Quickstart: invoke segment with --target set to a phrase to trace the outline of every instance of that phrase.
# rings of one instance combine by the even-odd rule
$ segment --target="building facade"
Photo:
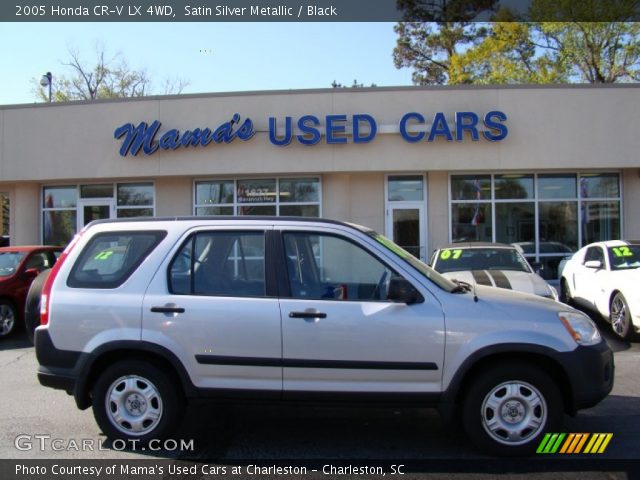
[[[113,217],[207,215],[287,215],[318,216],[362,224],[378,230],[424,260],[437,245],[452,241],[477,240],[519,243],[530,258],[543,263],[543,276],[556,279],[559,260],[586,243],[610,238],[640,238],[640,218],[634,208],[640,204],[640,126],[639,89],[635,84],[610,86],[444,87],[337,89],[187,95],[106,101],[0,106],[0,189],[12,244],[64,244],[90,220]]]

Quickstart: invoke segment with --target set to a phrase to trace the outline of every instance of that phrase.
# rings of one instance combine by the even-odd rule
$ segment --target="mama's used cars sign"
[[[205,127],[186,130],[170,129],[160,134],[162,123],[156,120],[151,123],[141,122],[137,125],[127,123],[117,128],[114,133],[114,138],[123,140],[119,152],[121,156],[136,155],[141,151],[148,156],[160,150],[176,150],[182,148],[192,148],[205,147],[211,144],[230,143],[237,139],[241,141],[249,141],[257,132],[250,117],[243,120],[237,112],[231,119],[214,128]],[[328,144],[368,143],[374,140],[380,130],[375,119],[371,115],[365,114],[343,115],[327,115],[322,119],[313,115],[304,115],[297,119],[289,116],[280,121],[275,117],[270,117],[268,123],[268,139],[274,145],[284,147],[294,142],[309,146],[315,145],[323,141]],[[424,115],[416,112],[410,112],[403,115],[397,126],[390,131],[385,128],[385,133],[399,133],[405,141],[412,143],[421,142],[432,142],[438,139],[461,142],[468,138],[475,142],[481,138],[494,142],[503,140],[507,137],[508,131],[506,124],[507,117],[503,112],[495,110],[482,115],[468,111],[456,112],[453,121],[447,121],[444,112],[438,112],[428,121]]]

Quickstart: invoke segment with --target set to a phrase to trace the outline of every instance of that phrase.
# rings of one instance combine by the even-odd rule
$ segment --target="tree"
[[[496,11],[493,5],[485,5],[479,0],[397,0],[405,5],[405,12],[428,17],[434,10],[433,3],[447,8],[436,11],[436,15],[465,20],[457,23],[434,23],[414,22],[398,23],[395,28],[398,38],[393,54],[396,68],[409,67],[413,69],[413,82],[417,84],[469,84],[552,83],[608,83],[640,80],[640,23],[629,21],[635,19],[638,0],[619,0],[608,2],[585,0],[578,2],[570,0],[532,0],[527,19],[527,23],[504,7]],[[493,11],[492,23],[480,25],[467,23],[473,13],[485,7]],[[593,19],[608,19],[604,23]],[[429,10],[422,14],[420,8]]]
[[[640,54],[640,25],[633,22],[536,22],[526,23],[507,22],[494,24],[490,33],[482,42],[453,59],[449,83],[474,83],[497,84],[520,83],[612,83],[622,81],[635,81],[639,80]]]
[[[478,43],[486,34],[486,27],[470,22],[439,22],[434,23],[422,22],[400,22],[393,28],[398,35],[397,43],[392,54],[396,68],[408,67],[413,68],[412,79],[413,83],[418,85],[441,84],[449,83],[452,60],[466,47]]]
[[[357,79],[354,79],[353,84],[348,88],[365,88],[365,85],[362,83],[358,83]],[[347,86],[337,82],[335,79],[331,84],[332,88],[347,88]],[[376,87],[378,86],[374,83],[370,83],[372,84],[368,86],[370,87]]]
[[[103,46],[97,45],[95,49],[95,63],[92,67],[90,63],[81,60],[78,49],[70,48],[68,61],[61,64],[72,72],[69,76],[60,75],[54,77],[52,84],[52,101],[94,100],[100,98],[115,98],[138,97],[153,94],[152,82],[145,70],[136,70],[130,67],[119,52],[109,59]],[[180,93],[189,83],[182,79],[164,79],[164,94]],[[43,87],[34,79],[36,85],[36,94],[39,99],[48,100],[48,90]]]

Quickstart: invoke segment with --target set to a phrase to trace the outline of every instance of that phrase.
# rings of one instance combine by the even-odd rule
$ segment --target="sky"
[[[133,69],[145,69],[154,80],[153,84],[160,94],[164,79],[179,77],[190,83],[181,93],[217,92],[321,88],[329,88],[334,80],[344,85],[351,85],[355,79],[366,86],[402,86],[411,85],[411,70],[396,69],[393,63],[392,52],[396,39],[392,23],[217,23],[0,23],[0,56],[2,63],[0,78],[0,105],[40,102],[34,94],[36,82],[48,71],[52,72],[54,85],[56,75],[71,76],[71,70],[63,65],[69,57],[69,49],[77,49],[88,65],[95,57],[96,44],[102,44],[109,55],[121,54]]]

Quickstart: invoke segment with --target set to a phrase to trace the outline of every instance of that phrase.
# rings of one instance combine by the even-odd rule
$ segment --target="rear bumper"
[[[40,328],[35,331],[34,340],[36,355],[38,361],[40,365],[38,369],[38,379],[41,385],[52,388],[66,391],[68,394],[73,395],[79,375],[81,352],[61,350],[56,348],[53,343],[47,329]]]

